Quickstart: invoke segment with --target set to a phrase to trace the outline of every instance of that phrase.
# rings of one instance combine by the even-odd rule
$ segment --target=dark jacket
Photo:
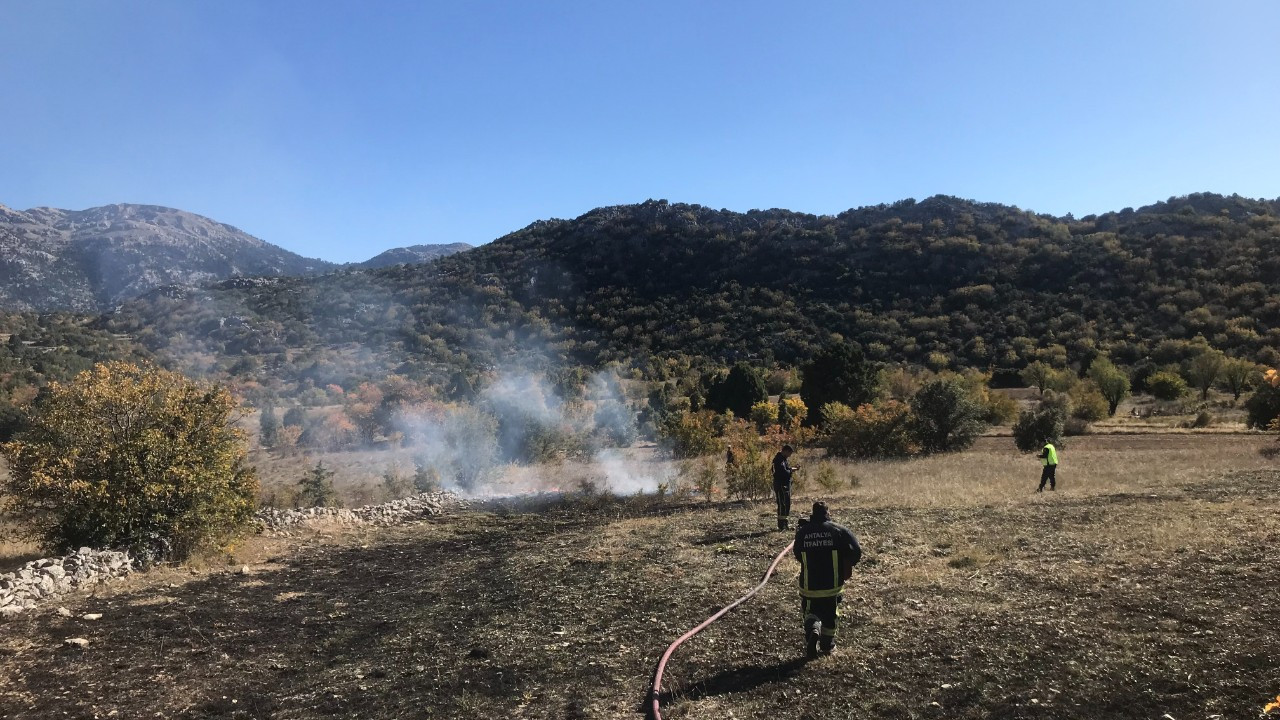
[[[773,484],[778,485],[790,486],[794,470],[790,466],[787,459],[781,451],[774,456],[772,463],[773,469]]]
[[[796,533],[793,554],[801,564],[800,586],[802,596],[808,598],[820,598],[837,597],[842,593],[844,581],[851,575],[853,566],[859,562],[862,552],[855,536],[845,527],[828,520],[821,522],[802,522]]]

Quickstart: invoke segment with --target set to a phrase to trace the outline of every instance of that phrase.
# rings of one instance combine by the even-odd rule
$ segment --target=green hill
[[[1140,208],[1075,219],[941,196],[816,216],[776,209],[741,213],[662,201],[596,209],[576,219],[540,221],[481,247],[429,263],[301,278],[235,279],[205,289],[164,288],[127,303],[103,319],[103,326],[183,362],[293,389],[396,372],[445,386],[459,372],[472,374],[516,359],[596,365],[619,360],[659,375],[665,357],[717,364],[745,358],[762,365],[802,362],[832,332],[856,340],[873,359],[940,366],[1017,367],[1037,357],[1081,364],[1103,349],[1123,364],[1180,360],[1197,336],[1228,352],[1274,363],[1280,329],[1280,202],[1197,193]]]

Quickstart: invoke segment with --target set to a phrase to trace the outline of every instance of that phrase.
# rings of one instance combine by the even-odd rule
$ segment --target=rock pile
[[[268,508],[259,511],[258,518],[268,533],[280,532],[313,521],[333,522],[343,525],[366,525],[387,526],[414,520],[422,517],[438,515],[448,508],[460,506],[461,502],[456,495],[446,492],[428,492],[381,504],[364,506],[352,509],[323,507],[283,510]]]
[[[29,562],[14,572],[0,575],[0,618],[6,618],[34,608],[42,600],[79,587],[106,581],[129,574],[133,569],[133,559],[125,552],[81,548],[74,553],[56,558],[48,558]]]

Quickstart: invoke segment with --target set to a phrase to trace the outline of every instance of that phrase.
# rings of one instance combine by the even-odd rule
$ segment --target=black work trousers
[[[1043,468],[1038,490],[1043,490],[1047,482],[1049,486],[1050,490],[1054,490],[1056,485],[1056,470],[1057,464],[1045,465]]]
[[[784,483],[775,482],[773,486],[777,507],[778,525],[780,529],[784,529],[791,510],[791,494],[792,486],[790,482]]]
[[[833,643],[838,631],[838,608],[841,598],[837,596],[828,598],[803,598],[804,628],[807,633],[814,620],[821,621],[821,639],[824,646],[828,647]]]

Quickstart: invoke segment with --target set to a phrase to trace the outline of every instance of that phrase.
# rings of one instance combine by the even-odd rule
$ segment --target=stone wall
[[[0,575],[0,618],[9,617],[33,608],[41,601],[80,587],[107,581],[133,572],[133,560],[126,552],[95,550],[85,547],[67,556],[30,561],[14,572]]]
[[[282,510],[271,508],[260,510],[257,516],[267,534],[279,534],[292,528],[314,521],[335,522],[342,525],[366,525],[389,526],[443,513],[444,509],[460,507],[463,502],[455,495],[446,491],[420,494],[381,504],[364,506],[354,509],[322,507]]]
[[[0,575],[0,619],[8,618],[36,607],[40,602],[69,591],[127,575],[134,570],[134,561],[127,552],[83,549],[62,557],[30,561],[14,572]],[[351,509],[335,508],[314,508],[283,510],[268,508],[258,512],[262,532],[273,535],[284,535],[313,521],[334,522],[343,525],[363,525],[388,526],[440,514],[450,508],[461,507],[463,503],[457,496],[446,492],[420,494],[391,502]]]

